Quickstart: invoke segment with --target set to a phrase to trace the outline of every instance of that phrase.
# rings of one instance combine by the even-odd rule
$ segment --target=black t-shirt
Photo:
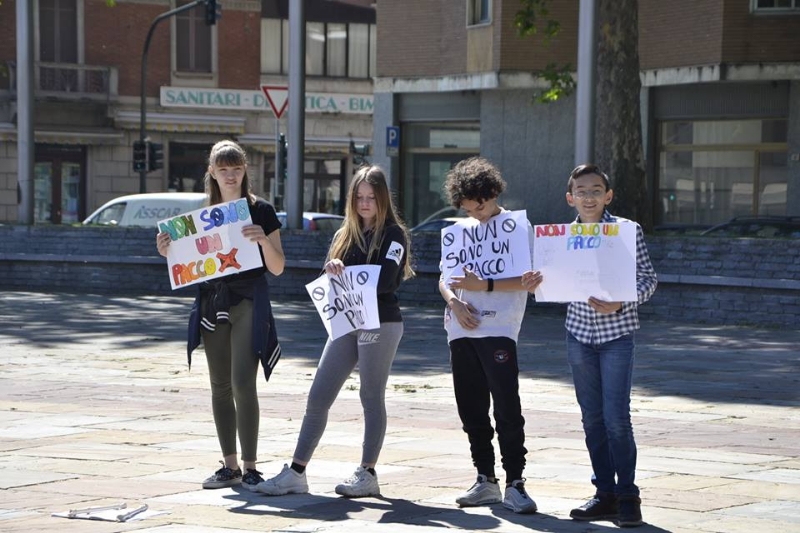
[[[405,234],[399,226],[393,224],[385,227],[383,238],[377,253],[368,259],[366,254],[357,245],[347,251],[342,260],[345,266],[372,264],[381,266],[377,290],[378,309],[380,322],[403,322],[397,297],[395,293],[403,279],[405,265],[408,260],[407,253],[408,247]],[[365,234],[365,239],[368,250],[374,234],[370,231]]]

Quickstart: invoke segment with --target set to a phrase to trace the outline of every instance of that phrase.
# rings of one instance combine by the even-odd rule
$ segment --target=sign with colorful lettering
[[[160,90],[160,103],[162,107],[196,108],[208,110],[232,110],[272,112],[272,108],[264,92],[260,90],[254,91],[212,88],[196,88],[163,86]],[[373,94],[321,93],[307,92],[305,98],[305,113],[373,114]]]
[[[573,223],[541,225],[535,226],[533,268],[542,272],[543,280],[535,292],[536,302],[585,302],[591,297],[613,302],[637,302],[636,277],[636,225],[632,223],[595,223],[589,224]]]
[[[453,275],[462,276],[465,267],[481,278],[505,279],[520,276],[531,267],[530,243],[528,229],[529,224],[525,210],[503,212],[483,224],[472,218],[467,218],[441,230],[441,267],[446,284]]]
[[[160,221],[157,225],[160,232],[169,233],[171,240],[167,257],[171,286],[173,290],[179,288],[257,268],[263,266],[259,246],[242,235],[242,228],[252,223],[246,199],[242,198],[234,202],[213,205]]]
[[[346,266],[343,273],[337,276],[325,274],[305,286],[321,318],[331,341],[355,330],[370,330],[380,328],[377,301],[377,285],[381,267],[377,265]]]

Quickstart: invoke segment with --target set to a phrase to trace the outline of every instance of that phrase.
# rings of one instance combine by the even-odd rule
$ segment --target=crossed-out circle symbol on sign
[[[312,292],[312,296],[315,300],[320,301],[325,298],[325,290],[321,287],[315,287]]]
[[[501,226],[503,230],[507,233],[511,233],[515,230],[516,226],[516,222],[512,219],[511,220],[510,218],[503,221]]]
[[[453,244],[455,238],[453,233],[446,233],[443,238],[443,243],[445,246],[449,246]]]
[[[369,279],[369,274],[363,271],[358,273],[356,278],[357,282],[361,285],[364,285]]]

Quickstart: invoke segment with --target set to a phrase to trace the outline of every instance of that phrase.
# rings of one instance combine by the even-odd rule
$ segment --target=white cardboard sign
[[[462,276],[464,267],[474,272],[481,278],[503,279],[520,276],[526,271],[531,269],[531,259],[526,210],[504,212],[492,218],[488,223],[482,224],[473,218],[467,218],[441,230],[441,266],[445,283],[449,282],[452,276]]]
[[[167,257],[168,269],[172,290],[179,288],[257,268],[263,265],[258,245],[242,235],[242,227],[252,224],[246,199],[242,198],[237,201],[209,206],[158,222],[158,231],[170,233],[171,241]]]
[[[352,331],[378,329],[380,325],[377,302],[377,286],[381,267],[377,265],[346,266],[343,273],[337,276],[325,274],[305,286],[322,320],[330,339],[334,340]]]
[[[543,280],[535,292],[537,302],[585,302],[592,296],[606,301],[637,302],[636,277],[636,225],[631,223],[603,223],[585,224],[573,223],[541,225],[535,226],[533,268],[542,272]]]

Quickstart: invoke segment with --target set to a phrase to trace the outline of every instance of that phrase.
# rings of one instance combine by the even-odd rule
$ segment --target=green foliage
[[[545,89],[534,94],[533,101],[545,104],[554,102],[563,97],[571,95],[576,90],[576,82],[572,75],[573,68],[571,64],[560,66],[554,63],[549,63],[544,70],[539,73],[539,76],[548,82],[549,86]]]
[[[522,37],[537,35],[541,32],[545,46],[549,45],[551,41],[561,30],[560,21],[549,18],[548,0],[520,0],[521,7],[516,13],[514,21],[518,34]],[[576,84],[571,72],[573,67],[569,64],[560,66],[554,63],[549,63],[542,71],[537,73],[541,78],[548,82],[548,87],[534,94],[533,101],[537,103],[552,103],[563,97],[567,97],[574,92]]]
[[[549,18],[549,10],[547,6],[548,0],[520,0],[521,7],[515,15],[514,22],[519,35],[523,37],[535,35],[539,33],[540,29],[540,25],[544,25],[541,29],[544,41],[547,45],[561,30],[560,21]]]

